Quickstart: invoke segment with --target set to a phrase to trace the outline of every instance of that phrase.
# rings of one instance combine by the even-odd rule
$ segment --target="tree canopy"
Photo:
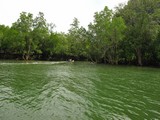
[[[88,28],[81,27],[78,18],[74,18],[68,31],[68,33],[63,33],[53,32],[55,25],[52,23],[48,23],[43,13],[41,11],[34,19],[33,14],[24,12],[20,13],[20,15],[17,21],[13,23],[11,27],[0,25],[0,59],[20,59],[29,60],[34,59],[57,60],[66,60],[70,58],[81,60],[88,60],[94,62],[114,64],[126,64],[149,65],[160,65],[160,0],[129,0],[127,5],[121,4],[117,6],[115,11],[110,10],[106,5],[103,10],[95,13],[93,22],[89,23]]]

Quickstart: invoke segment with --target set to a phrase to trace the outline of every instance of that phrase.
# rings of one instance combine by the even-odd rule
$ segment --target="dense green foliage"
[[[69,58],[73,58],[78,60],[82,60],[86,59],[95,62],[100,62],[112,64],[127,64],[150,65],[160,65],[160,0],[129,0],[127,5],[119,5],[114,12],[106,7],[101,11],[95,13],[94,17],[94,21],[88,25],[88,30],[81,26],[79,26],[79,21],[75,17],[67,34],[61,33],[53,32],[54,24],[49,24],[44,17],[44,15],[41,11],[35,19],[31,13],[22,12],[19,18],[11,27],[0,25],[0,58],[15,58],[28,60],[30,59],[65,60]]]

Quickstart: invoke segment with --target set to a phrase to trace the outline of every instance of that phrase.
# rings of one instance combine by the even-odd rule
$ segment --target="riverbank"
[[[0,62],[5,62],[10,63],[8,62],[12,62],[16,63],[14,62],[21,63],[19,62],[24,63],[28,63],[32,64],[30,63],[37,64],[39,62],[40,63],[45,62],[43,63],[53,64],[51,63],[55,64],[53,63],[60,63],[58,62],[63,63],[68,62],[66,63],[71,62],[87,62],[91,64],[98,64],[111,65],[113,64],[100,62],[100,63],[93,62],[88,60],[78,60],[72,59],[58,60],[40,60],[42,59],[38,60],[37,59],[33,60],[30,60],[16,59],[0,59]],[[127,63],[121,63],[117,65],[113,65],[114,66],[134,66],[145,67],[149,67],[160,68],[160,65],[155,64],[157,65],[144,65],[140,66],[135,63],[125,64]]]

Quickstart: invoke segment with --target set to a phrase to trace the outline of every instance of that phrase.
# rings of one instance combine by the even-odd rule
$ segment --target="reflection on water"
[[[95,120],[108,119],[160,119],[160,110],[159,112],[160,104],[160,91],[159,84],[160,84],[159,77],[160,79],[159,69],[147,68],[125,67],[106,66],[100,65],[92,65],[88,63],[65,63],[67,62],[53,63],[49,64],[49,62],[41,63],[38,62],[29,64],[8,62],[9,63],[0,63],[0,119],[5,120],[50,120],[54,119],[59,120],[76,120],[74,119],[82,120],[91,119]]]

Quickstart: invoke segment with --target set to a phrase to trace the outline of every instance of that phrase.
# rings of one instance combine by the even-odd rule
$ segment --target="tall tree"
[[[124,35],[124,31],[126,28],[125,22],[124,21],[122,17],[113,17],[109,27],[109,32],[108,36],[109,40],[108,45],[109,43],[107,54],[109,63],[114,64],[118,64],[118,61],[120,61],[120,53],[122,49],[121,49],[120,45],[122,41],[123,41],[125,36]]]
[[[123,17],[125,21],[127,26],[126,39],[128,39],[128,45],[135,51],[135,55],[137,59],[137,63],[140,65],[143,65],[144,60],[147,59],[146,61],[149,60],[148,55],[150,55],[153,53],[148,53],[148,52],[152,45],[155,40],[158,33],[158,29],[157,29],[159,25],[157,23],[158,17],[156,17],[157,19],[154,18],[159,10],[159,0],[130,0],[126,6],[122,7],[117,10],[118,11],[117,16],[118,14]],[[151,59],[151,56],[150,57]]]
[[[55,47],[51,47],[53,48],[53,53],[60,57],[61,57],[62,60],[65,56],[69,55],[69,47],[67,37],[67,35],[63,33],[52,33],[52,35],[50,36],[52,40],[52,42],[54,46]]]
[[[41,12],[40,11],[38,15],[33,21],[33,30],[32,34],[33,40],[35,44],[34,45],[34,50],[35,54],[42,54],[43,57],[45,57],[49,56],[49,52],[46,50],[49,43],[48,44],[49,36],[49,32],[52,32],[52,30],[54,26],[48,25],[46,19],[44,18],[44,14]],[[50,26],[50,30],[49,28]]]
[[[106,53],[108,49],[108,44],[109,38],[108,40],[109,31],[108,29],[111,21],[112,15],[112,11],[108,9],[107,5],[102,11],[98,12],[95,13],[94,18],[94,22],[89,25],[89,31],[91,39],[91,44],[93,52],[91,56],[92,56],[92,60],[95,60],[95,62],[99,62],[103,57],[105,62],[106,60]]]
[[[97,60],[95,61],[98,61],[97,57],[99,60],[103,58],[103,60],[106,64],[106,60],[107,61],[112,64],[118,64],[119,58],[119,53],[118,48],[119,42],[123,40],[123,32],[126,26],[125,25],[123,18],[119,17],[113,17],[113,12],[106,7],[105,6],[104,10],[100,11],[101,12],[96,12],[94,18],[94,23],[92,24],[90,24],[89,29],[92,34],[93,38],[94,38],[92,42],[93,43],[95,43],[91,45],[94,46],[95,46],[95,56]]]
[[[82,27],[79,26],[79,22],[77,18],[74,18],[73,21],[72,25],[71,23],[71,28],[69,30],[68,36],[68,40],[70,51],[70,55],[77,58],[78,59],[83,58],[88,56],[87,51],[86,53],[87,41],[87,31],[84,27],[80,26]]]
[[[21,38],[24,42],[25,40],[25,47],[23,53],[23,59],[27,60],[30,59],[31,52],[31,48],[32,42],[31,33],[33,29],[33,15],[30,13],[23,12],[20,14],[20,18],[16,21],[18,22],[13,23],[12,28],[13,29],[18,30]]]
[[[4,53],[3,54],[7,53],[10,48],[9,46],[11,46],[10,43],[11,45],[11,41],[7,40],[6,38],[10,28],[4,25],[0,25],[0,53]]]
[[[77,18],[74,18],[73,21],[72,25],[71,23],[71,28],[69,29],[68,38],[70,51],[70,55],[76,57],[78,57],[78,51],[79,53],[78,49],[79,35],[78,31],[79,29],[79,22]]]

